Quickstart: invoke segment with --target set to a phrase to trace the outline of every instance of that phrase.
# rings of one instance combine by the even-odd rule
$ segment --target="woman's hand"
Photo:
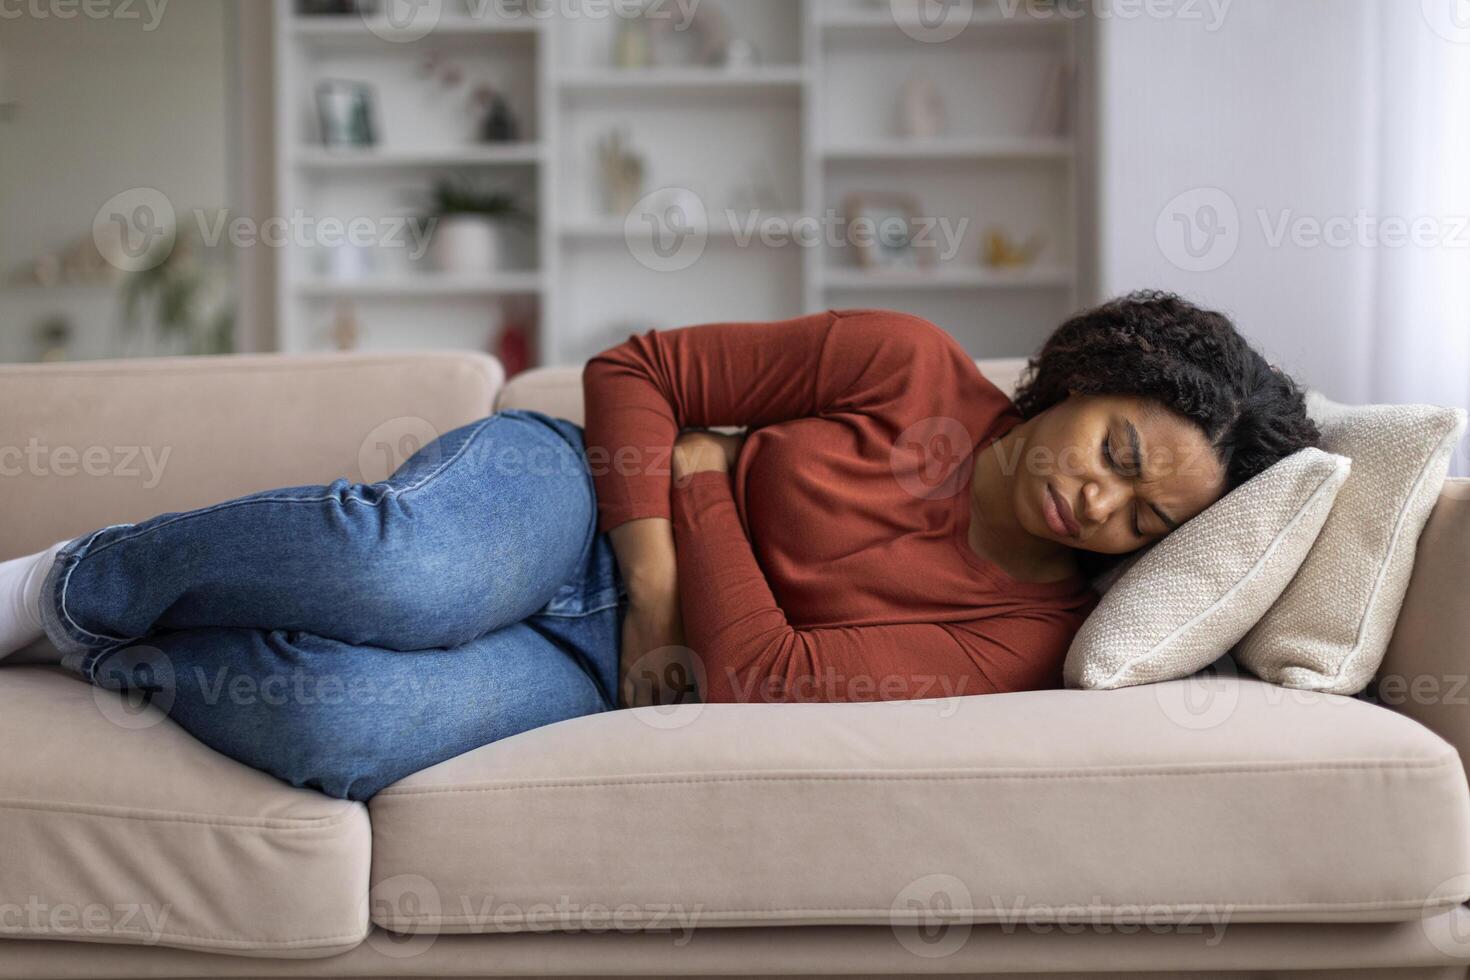
[[[679,602],[676,555],[671,521],[666,518],[644,518],[630,521],[616,527],[609,534],[629,596],[621,634],[619,693],[620,707],[671,703],[659,689],[659,681],[668,671],[669,647],[683,649],[684,638]]]
[[[671,468],[675,485],[682,485],[695,473],[706,471],[730,472],[744,440],[744,433],[728,434],[702,429],[693,429],[682,432],[674,443]]]
[[[622,707],[683,703],[695,697],[688,661],[691,653],[685,648],[678,589],[677,561],[671,521],[666,518],[645,518],[629,521],[612,529],[609,535],[629,597],[621,638],[619,699]],[[687,480],[695,473],[709,470],[729,473],[743,441],[744,433],[731,435],[700,429],[684,431],[676,440],[671,459],[671,474],[676,484]]]
[[[621,641],[619,705],[625,707],[677,704],[693,700],[683,665],[689,654],[685,645],[677,595],[666,601],[631,601],[624,618]]]

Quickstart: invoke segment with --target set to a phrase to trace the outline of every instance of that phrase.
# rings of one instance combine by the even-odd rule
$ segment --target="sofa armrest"
[[[1381,704],[1417,720],[1457,747],[1463,760],[1470,766],[1470,594],[1470,479],[1448,479],[1418,543],[1415,563],[1405,600],[1386,655],[1375,680],[1374,695]]]

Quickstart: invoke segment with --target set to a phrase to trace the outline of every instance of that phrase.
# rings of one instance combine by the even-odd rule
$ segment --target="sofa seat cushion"
[[[200,744],[151,705],[137,705],[48,666],[0,668],[0,936],[144,944],[245,955],[285,957],[326,956],[356,947],[366,935],[370,829],[364,806],[297,789],[231,760]]]
[[[1231,674],[1111,691],[1060,690],[920,701],[854,704],[715,704],[616,711],[534,730],[447,761],[386,788],[369,803],[374,829],[373,921],[395,932],[473,932],[697,927],[766,924],[914,923],[946,918],[976,922],[1127,922],[1401,921],[1466,900],[1470,868],[1470,795],[1456,750],[1417,723],[1361,700],[1284,689]]]

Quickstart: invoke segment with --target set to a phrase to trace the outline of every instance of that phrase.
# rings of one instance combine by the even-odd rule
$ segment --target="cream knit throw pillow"
[[[1353,469],[1319,537],[1294,580],[1236,650],[1236,660],[1261,678],[1287,686],[1341,694],[1357,694],[1372,679],[1385,653],[1408,586],[1419,537],[1442,488],[1452,454],[1465,428],[1464,411],[1420,405],[1344,406],[1314,394],[1308,400],[1308,412],[1321,428],[1323,449],[1352,458]]]
[[[1071,643],[1063,674],[1068,687],[1108,689],[1184,677],[1213,663],[1239,640],[1285,589],[1317,537],[1352,464],[1346,458],[1307,448],[1285,459],[1240,486],[1155,545],[1108,590]]]

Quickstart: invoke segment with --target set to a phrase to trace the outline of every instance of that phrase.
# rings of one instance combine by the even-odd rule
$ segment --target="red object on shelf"
[[[529,316],[507,317],[497,335],[493,352],[501,362],[508,378],[532,367],[534,322]]]

